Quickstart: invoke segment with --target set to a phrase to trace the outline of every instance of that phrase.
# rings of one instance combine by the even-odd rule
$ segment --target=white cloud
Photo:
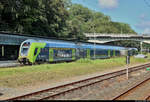
[[[140,23],[136,24],[136,27],[142,29],[150,28],[150,21],[141,21]]]
[[[143,34],[150,34],[150,28],[145,28],[143,32]]]
[[[143,14],[140,15],[140,19],[144,19],[148,16],[147,15],[143,13]]]
[[[99,0],[99,3],[102,8],[114,8],[118,6],[118,0]]]
[[[136,28],[142,30],[143,32],[141,33],[146,34],[150,34],[150,20],[146,13],[144,13],[139,16],[139,21],[135,26]]]
[[[141,19],[139,20],[147,21],[145,20],[150,20],[146,13],[142,13],[144,14],[141,14],[139,18]]]

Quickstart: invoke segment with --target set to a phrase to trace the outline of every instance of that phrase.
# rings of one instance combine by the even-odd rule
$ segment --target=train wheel
[[[32,63],[28,61],[28,65],[32,65]]]
[[[39,61],[37,62],[35,63],[39,65],[42,63]]]
[[[19,63],[22,64],[22,62],[18,60]]]
[[[21,62],[25,65],[26,65],[26,61]]]

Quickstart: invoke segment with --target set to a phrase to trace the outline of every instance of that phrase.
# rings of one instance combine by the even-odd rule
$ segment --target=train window
[[[30,42],[26,42],[22,45],[25,46],[30,46]]]
[[[36,48],[34,52],[34,56],[37,54],[38,48]]]
[[[26,56],[27,56],[28,50],[28,48],[22,48],[21,53],[21,55]]]

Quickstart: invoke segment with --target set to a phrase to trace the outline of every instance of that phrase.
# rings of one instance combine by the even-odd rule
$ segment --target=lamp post
[[[94,50],[93,48],[94,52],[94,61],[96,57],[96,55],[95,57],[96,51],[96,42],[95,44],[96,39],[95,30],[95,26],[93,22],[93,27],[94,39]]]
[[[126,63],[126,76],[128,81],[129,77],[129,69],[128,71],[130,62],[130,57],[129,50],[127,50]]]
[[[94,60],[95,58],[95,53],[96,47],[95,49],[96,45],[95,40],[96,42],[95,31],[94,33],[94,41],[95,39],[94,44]]]

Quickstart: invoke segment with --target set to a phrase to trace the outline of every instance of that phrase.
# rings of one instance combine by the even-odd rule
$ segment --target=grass
[[[66,78],[69,78],[82,75],[91,74],[96,72],[100,72],[105,70],[114,69],[114,68],[123,66],[126,64],[125,61],[126,60],[125,57],[118,57],[114,58],[101,60],[97,60],[81,59],[75,62],[68,63],[50,64],[46,64],[30,66],[21,67],[13,68],[0,68],[0,86],[15,87],[31,85],[34,85],[39,82],[43,83],[49,81],[59,81]],[[132,57],[131,58],[131,65],[137,64],[140,63],[144,63],[150,61],[149,59],[136,59]]]

